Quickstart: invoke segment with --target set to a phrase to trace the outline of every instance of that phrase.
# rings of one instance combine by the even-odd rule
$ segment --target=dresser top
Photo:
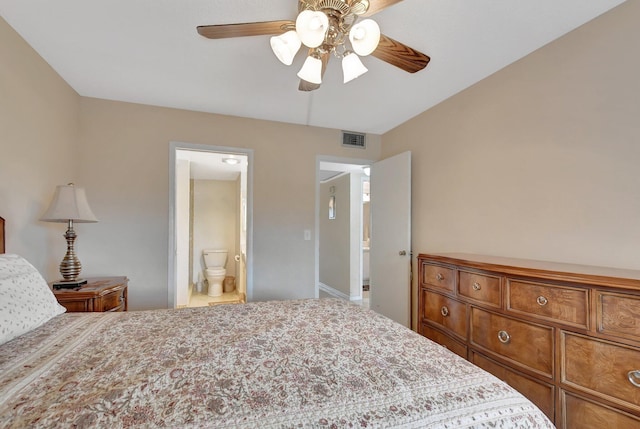
[[[461,265],[473,268],[490,271],[497,271],[507,274],[564,281],[572,281],[587,284],[614,287],[640,291],[640,270],[635,270],[564,263],[504,257],[463,253],[431,253],[427,254],[419,254],[417,259],[426,259],[444,264]]]

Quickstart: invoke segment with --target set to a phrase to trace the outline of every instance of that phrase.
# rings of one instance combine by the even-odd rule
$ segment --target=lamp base
[[[88,283],[86,279],[79,279],[77,280],[67,281],[63,280],[56,282],[55,281],[52,285],[53,289],[70,289],[79,287]]]

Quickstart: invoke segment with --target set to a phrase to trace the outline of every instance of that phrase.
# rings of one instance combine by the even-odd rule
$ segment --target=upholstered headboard
[[[5,251],[5,232],[4,225],[5,221],[1,216],[0,218],[0,253],[4,253]]]

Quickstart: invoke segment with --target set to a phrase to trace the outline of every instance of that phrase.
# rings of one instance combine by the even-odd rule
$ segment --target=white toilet
[[[208,288],[208,295],[214,297],[221,296],[223,293],[223,284],[226,273],[225,267],[227,259],[227,250],[205,249],[204,248],[203,253],[205,265],[205,275],[209,285]]]

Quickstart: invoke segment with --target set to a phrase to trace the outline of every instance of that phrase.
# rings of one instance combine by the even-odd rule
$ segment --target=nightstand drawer
[[[553,328],[521,321],[471,307],[471,330],[470,339],[471,343],[491,353],[515,363],[524,368],[535,372],[548,378],[553,378],[553,353],[554,349],[553,344],[554,332]]]
[[[124,295],[125,291],[124,289],[118,289],[106,294],[101,297],[102,303],[102,310],[106,312],[109,311],[124,311],[125,301]]]
[[[530,315],[556,322],[578,327],[588,329],[588,315],[589,307],[588,290],[584,289],[507,279],[507,309],[512,312]]]

